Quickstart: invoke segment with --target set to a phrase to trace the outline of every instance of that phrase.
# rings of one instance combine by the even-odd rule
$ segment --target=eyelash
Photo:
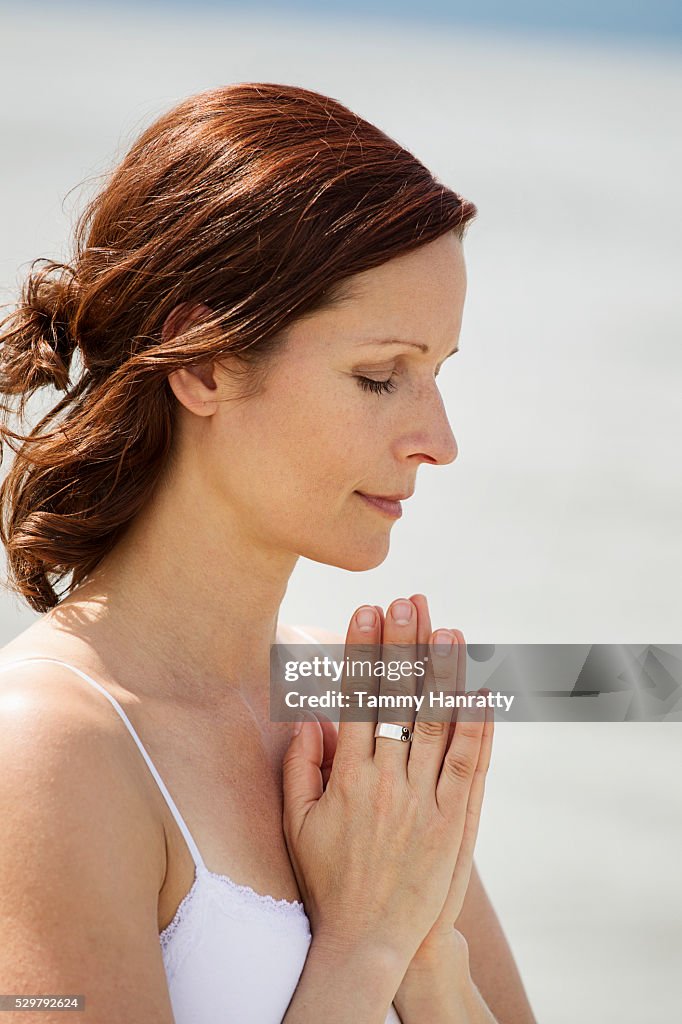
[[[370,391],[374,393],[386,393],[395,390],[397,386],[392,377],[385,381],[378,381],[362,376],[358,376],[357,379],[361,388],[366,391]]]
[[[361,376],[356,376],[361,388],[366,391],[370,391],[377,394],[390,392],[395,390],[398,387],[393,378],[393,376],[386,381],[375,381],[374,379]],[[438,376],[440,370],[440,366],[436,371],[434,376]]]

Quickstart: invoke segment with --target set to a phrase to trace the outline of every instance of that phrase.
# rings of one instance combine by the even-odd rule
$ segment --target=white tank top
[[[260,894],[208,869],[184,820],[152,761],[120,704],[100,683],[75,666],[55,658],[34,656],[17,659],[0,667],[0,672],[22,662],[49,661],[70,668],[106,697],[122,719],[148,766],[187,844],[195,864],[195,876],[192,886],[181,902],[173,919],[159,937],[175,1024],[281,1024],[305,963],[311,939],[310,923],[302,903]],[[385,1024],[402,1024],[391,1004]],[[313,637],[299,629],[302,642],[322,646]]]

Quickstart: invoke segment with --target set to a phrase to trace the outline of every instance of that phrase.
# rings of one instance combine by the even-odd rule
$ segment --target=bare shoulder
[[[155,875],[161,879],[165,870],[165,844],[162,821],[155,818],[151,796],[156,797],[155,784],[128,731],[108,699],[65,665],[53,661],[23,660],[17,664],[8,663],[2,650],[0,654],[0,754],[4,768],[0,782],[8,799],[14,797],[18,809],[23,784],[43,785],[41,801],[52,805],[78,826],[85,812],[121,816],[117,827],[129,846],[142,842],[146,848],[145,862],[149,864],[155,850]]]
[[[115,741],[110,703],[102,696],[97,694],[69,668],[48,660],[21,660],[16,663],[4,656],[4,650],[0,655],[0,743],[5,756],[15,753],[21,755],[25,745],[30,749],[32,766],[36,769],[61,753],[67,743],[71,754],[77,754],[83,736],[90,735],[101,741]],[[91,755],[95,754],[96,748],[93,744]]]
[[[170,1024],[172,1016],[157,931],[158,890],[165,866],[160,860],[163,848],[153,833],[154,824],[124,743],[129,734],[107,700],[92,689],[88,693],[68,668],[45,661],[10,665],[0,656],[0,805],[3,809],[4,836],[0,849],[0,974],[7,991],[84,993],[92,1020],[123,1016]]]

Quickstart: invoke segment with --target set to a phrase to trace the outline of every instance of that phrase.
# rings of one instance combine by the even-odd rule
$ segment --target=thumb
[[[323,792],[323,781],[321,771],[321,766],[323,755],[323,734],[319,721],[313,716],[305,715],[302,721],[297,723],[282,762],[282,779],[284,806],[284,814],[293,832],[297,833],[312,806],[319,800]]]

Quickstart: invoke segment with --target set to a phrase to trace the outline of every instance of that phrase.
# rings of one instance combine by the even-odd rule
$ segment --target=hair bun
[[[75,299],[75,274],[70,266],[49,260],[34,261],[31,272],[23,287],[20,303],[14,315],[15,330],[6,338],[3,359],[5,370],[13,369],[15,379],[23,378],[23,390],[30,392],[48,384],[62,391],[68,390],[71,358],[78,344],[72,328]],[[37,270],[33,269],[38,261],[47,264]]]
[[[28,281],[26,303],[35,314],[43,320],[45,338],[58,355],[67,363],[78,344],[72,333],[69,312],[71,307],[69,282],[48,277],[42,271]]]

